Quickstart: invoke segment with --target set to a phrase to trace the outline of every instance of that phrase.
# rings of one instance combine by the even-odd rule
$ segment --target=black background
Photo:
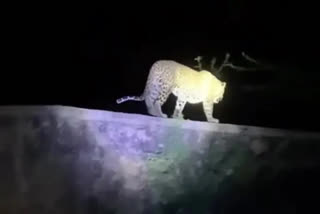
[[[149,68],[154,61],[160,59],[172,59],[190,66],[195,65],[194,57],[202,55],[207,64],[214,55],[221,62],[226,52],[230,52],[235,62],[241,63],[240,52],[244,51],[254,58],[279,67],[276,71],[267,70],[248,72],[225,71],[222,79],[228,82],[228,88],[223,102],[217,106],[214,115],[224,123],[263,126],[281,128],[311,130],[319,130],[319,106],[318,99],[320,91],[318,85],[320,79],[317,52],[317,28],[318,24],[316,7],[305,2],[253,0],[237,1],[176,2],[154,1],[144,2],[130,2],[120,1],[101,4],[87,3],[62,4],[56,3],[15,5],[4,16],[2,28],[3,36],[2,42],[3,61],[1,83],[2,98],[0,104],[7,105],[36,105],[55,104],[113,111],[147,114],[144,103],[129,102],[121,105],[115,105],[115,99],[125,95],[139,95],[143,91]],[[205,120],[199,105],[194,108],[186,106],[186,115],[189,119]],[[168,112],[172,111],[173,97],[164,108]],[[244,87],[251,87],[252,91],[245,91]],[[262,90],[258,90],[260,86],[267,86]],[[279,85],[274,89],[275,81]]]

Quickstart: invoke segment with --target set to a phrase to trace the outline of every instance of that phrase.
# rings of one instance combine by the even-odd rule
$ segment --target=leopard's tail
[[[117,104],[121,104],[122,103],[130,100],[133,101],[142,101],[144,100],[144,96],[142,95],[140,96],[125,96],[120,98],[116,100]]]

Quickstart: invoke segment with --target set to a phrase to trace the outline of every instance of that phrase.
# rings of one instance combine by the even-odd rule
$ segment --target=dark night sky
[[[319,120],[319,106],[317,98],[320,92],[317,82],[320,78],[318,70],[316,54],[316,14],[311,5],[286,1],[256,1],[252,0],[238,1],[227,0],[177,4],[160,1],[149,1],[149,3],[119,2],[115,5],[108,4],[100,5],[86,4],[68,5],[42,5],[41,10],[28,4],[28,9],[21,7],[22,12],[15,11],[17,15],[8,20],[8,39],[3,42],[8,48],[6,54],[10,66],[2,79],[3,83],[9,83],[10,87],[1,84],[3,93],[2,104],[57,104],[99,109],[147,114],[143,103],[128,103],[118,106],[114,104],[115,99],[121,96],[131,94],[140,94],[143,90],[149,68],[155,60],[166,58],[173,59],[188,65],[194,64],[193,57],[200,55],[204,55],[208,61],[213,55],[222,60],[225,52],[229,51],[236,60],[242,50],[254,57],[280,67],[278,71],[262,71],[253,73],[245,72],[241,73],[226,71],[224,78],[230,85],[223,103],[217,107],[216,116],[226,123],[312,130],[320,130],[316,124]],[[202,120],[203,116],[194,113],[188,108],[190,119]],[[258,91],[259,86],[267,86],[266,90]],[[245,87],[253,88],[253,91],[245,91]],[[16,83],[18,77],[23,83]]]

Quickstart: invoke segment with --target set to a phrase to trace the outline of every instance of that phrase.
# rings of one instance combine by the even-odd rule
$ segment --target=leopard
[[[187,103],[194,104],[201,103],[207,120],[208,122],[219,123],[219,119],[213,117],[213,113],[214,105],[223,100],[227,83],[220,80],[210,72],[206,70],[201,70],[199,71],[173,60],[158,60],[151,65],[143,93],[139,96],[125,96],[117,99],[115,103],[119,104],[130,100],[133,101],[145,101],[147,108],[149,114],[157,117],[168,118],[168,115],[163,113],[161,108],[168,98],[171,93],[177,97],[173,113],[170,117],[175,118],[184,119],[183,111]]]

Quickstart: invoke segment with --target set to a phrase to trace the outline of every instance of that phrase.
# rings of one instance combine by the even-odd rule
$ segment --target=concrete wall
[[[320,134],[224,124],[213,124],[202,122],[158,118],[140,115],[118,113],[58,106],[43,106],[39,107],[29,106],[19,107],[0,107],[0,213],[60,214],[75,213],[84,214],[117,213],[121,214],[174,213],[233,213],[237,212],[256,213],[308,213],[307,209],[317,208],[317,199],[310,192],[319,193],[320,140]]]

